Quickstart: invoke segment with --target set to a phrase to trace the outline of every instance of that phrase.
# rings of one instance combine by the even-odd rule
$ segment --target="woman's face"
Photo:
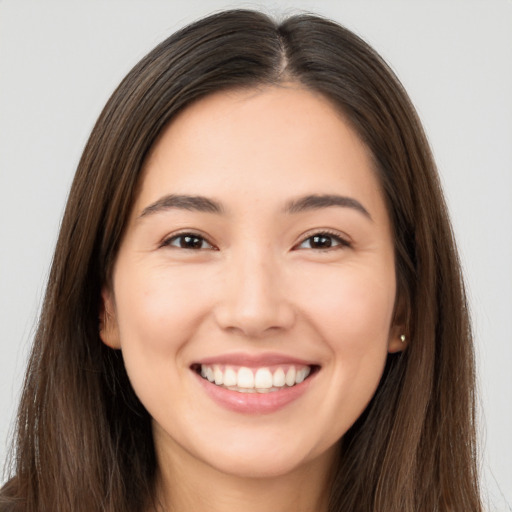
[[[140,190],[114,268],[112,289],[103,290],[105,309],[103,340],[112,347],[121,349],[132,386],[153,419],[155,444],[160,460],[191,460],[226,473],[249,476],[276,476],[331,459],[335,444],[365,409],[379,383],[388,352],[400,350],[400,327],[392,325],[396,291],[393,246],[390,223],[368,150],[327,100],[292,84],[276,87],[216,93],[185,109],[164,132],[147,161]]]

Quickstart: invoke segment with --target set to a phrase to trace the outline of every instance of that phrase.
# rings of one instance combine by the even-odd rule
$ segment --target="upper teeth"
[[[275,391],[286,386],[290,387],[300,383],[310,374],[311,368],[308,366],[302,366],[286,365],[273,368],[265,367],[257,368],[239,367],[215,365],[201,365],[201,376],[216,384],[233,390],[245,392],[262,392]]]

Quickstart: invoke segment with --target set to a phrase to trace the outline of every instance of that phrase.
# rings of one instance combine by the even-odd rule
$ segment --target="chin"
[[[243,478],[256,478],[261,479],[282,477],[307,468],[318,460],[331,456],[335,449],[333,446],[325,451],[316,453],[311,449],[306,447],[304,443],[289,443],[291,435],[287,439],[248,440],[218,446],[229,446],[229,449],[222,449],[208,455],[208,462],[210,466],[222,473]]]
[[[277,460],[271,455],[258,456],[243,458],[239,455],[235,460],[226,459],[219,463],[215,464],[214,469],[228,475],[235,476],[241,478],[254,479],[279,478],[293,473],[306,463],[306,461],[285,459]]]

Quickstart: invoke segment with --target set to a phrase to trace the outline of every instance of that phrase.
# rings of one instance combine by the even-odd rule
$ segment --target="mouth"
[[[295,387],[307,380],[321,368],[317,365],[293,364],[282,364],[266,366],[253,367],[224,364],[204,364],[196,363],[191,366],[192,370],[202,378],[215,386],[240,393],[274,393]]]

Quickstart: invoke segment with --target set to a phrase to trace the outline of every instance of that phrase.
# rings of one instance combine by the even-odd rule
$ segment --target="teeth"
[[[286,384],[284,371],[282,368],[278,368],[275,372],[272,378],[274,388],[275,387],[282,387]]]
[[[230,389],[232,390],[244,393],[254,393],[257,391],[253,388],[247,388],[239,387],[235,387]]]
[[[250,369],[245,367],[241,367],[238,371],[238,375],[237,386],[241,388],[254,388],[254,374]]]
[[[202,377],[215,384],[234,391],[252,393],[256,392],[261,393],[265,393],[277,391],[285,387],[290,387],[303,382],[311,372],[310,366],[302,366],[298,367],[291,365],[286,365],[282,367],[273,368],[263,367],[257,369],[253,369],[246,367],[235,368],[230,366],[223,366],[217,365],[201,365],[200,373]]]
[[[296,377],[295,379],[296,383],[300,383],[304,381],[305,379],[309,374],[309,369],[307,368],[303,368],[297,372]]]
[[[273,376],[268,368],[261,368],[257,370],[255,375],[254,384],[255,388],[262,389],[268,389],[272,387],[273,383]]]
[[[222,385],[223,383],[223,373],[219,367],[218,366],[214,366],[214,380],[216,385]]]
[[[227,367],[224,373],[224,380],[223,384],[227,387],[237,386],[237,374],[232,368],[228,367]]]
[[[286,374],[286,378],[285,379],[286,385],[291,386],[292,386],[296,383],[295,382],[296,371],[294,366],[291,366],[288,370]]]

